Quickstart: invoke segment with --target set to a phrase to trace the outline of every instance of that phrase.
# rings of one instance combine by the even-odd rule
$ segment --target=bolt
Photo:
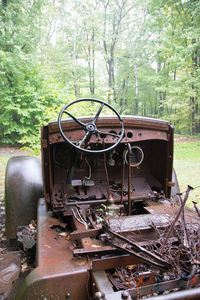
[[[131,299],[130,296],[129,292],[127,291],[123,291],[121,295],[122,300],[123,299],[127,299],[127,300]]]
[[[69,299],[70,298],[70,294],[69,291],[66,295],[66,299]]]
[[[93,299],[96,300],[104,300],[105,298],[105,294],[99,291],[97,292],[96,292]]]

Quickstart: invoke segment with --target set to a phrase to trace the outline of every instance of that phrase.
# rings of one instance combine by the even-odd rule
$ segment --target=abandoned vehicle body
[[[35,217],[37,210],[37,242],[36,267],[27,277],[16,299],[76,299],[140,299],[144,296],[153,297],[162,293],[162,299],[200,299],[199,256],[199,215],[194,211],[189,210],[184,207],[191,189],[190,185],[184,195],[180,194],[176,177],[173,167],[173,127],[166,121],[140,117],[126,116],[121,117],[110,105],[99,100],[91,99],[79,99],[65,106],[59,115],[58,122],[52,122],[42,128],[41,146],[43,185],[38,160],[32,157],[12,158],[8,164],[6,178],[6,231],[8,239],[16,236],[17,226],[27,224]],[[96,109],[95,116],[75,117],[73,113],[80,106],[89,104]],[[43,186],[44,198],[40,195]]]

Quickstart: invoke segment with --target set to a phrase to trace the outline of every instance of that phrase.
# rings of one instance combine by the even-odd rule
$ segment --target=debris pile
[[[33,219],[30,224],[26,226],[19,226],[18,228],[17,235],[18,241],[22,243],[24,250],[31,249],[34,245],[35,247],[36,241],[36,232],[37,234],[36,227],[36,223]]]

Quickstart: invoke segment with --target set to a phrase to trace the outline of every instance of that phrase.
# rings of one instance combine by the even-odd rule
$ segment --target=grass
[[[196,187],[200,186],[200,139],[192,140],[188,139],[190,140],[188,140],[184,142],[175,142],[174,153],[174,168],[176,171],[180,188],[181,191],[185,191],[187,187],[187,185],[189,185],[195,188]],[[192,201],[196,201],[200,203],[200,188],[198,188],[193,190],[190,194],[188,204],[189,206],[193,206],[191,202]]]
[[[174,162],[174,167],[176,171],[181,192],[187,190],[187,185],[190,185],[195,188],[195,187],[200,186],[200,139],[185,138],[181,137],[175,137]],[[5,156],[0,156],[0,199],[2,199],[4,194],[4,180],[6,165],[8,160],[10,156],[3,155]],[[196,201],[200,203],[200,187],[192,191],[189,197],[188,206],[192,206],[191,201]]]

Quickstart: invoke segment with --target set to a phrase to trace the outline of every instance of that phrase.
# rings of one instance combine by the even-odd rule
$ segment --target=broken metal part
[[[106,253],[108,252],[113,253],[117,250],[112,246],[104,246],[98,245],[100,246],[92,245],[92,243],[89,243],[86,247],[79,249],[73,249],[73,254],[77,256],[78,255],[92,255]]]
[[[197,206],[197,202],[193,201],[192,202],[193,204],[198,216],[200,217],[200,210]]]
[[[166,291],[171,291],[175,289],[187,289],[186,291],[180,292],[181,294],[179,297],[179,292],[171,294],[167,294],[166,297],[163,295],[157,298],[147,298],[153,300],[159,299],[159,300],[163,299],[167,300],[172,299],[174,300],[179,299],[186,300],[184,299],[199,299],[200,295],[200,288],[190,290],[189,289],[200,286],[200,276],[196,275],[192,280],[186,281],[182,279],[177,279],[169,280],[162,282],[150,285],[133,288],[127,290],[133,300],[139,299],[144,296],[148,295],[149,296],[155,294],[157,295]],[[114,292],[111,282],[108,282],[106,273],[103,271],[95,271],[93,273],[95,284],[99,290],[104,292],[108,299],[113,299],[118,300],[122,299],[123,290]],[[191,292],[194,291],[194,293]],[[177,294],[177,299],[176,297]],[[191,298],[190,297],[191,294]]]
[[[189,280],[193,278],[196,274],[198,269],[198,265],[194,264],[192,267],[191,271],[188,275],[183,273],[182,275],[181,273],[181,278],[184,280]]]
[[[112,284],[114,286],[115,290],[119,291],[120,290],[126,289],[125,285],[121,282],[119,281],[111,275],[108,275],[108,278],[109,280]]]
[[[189,237],[188,231],[185,219],[184,208],[181,214],[181,224],[183,228],[184,234],[184,244],[188,249],[191,243]],[[181,196],[180,194],[176,196],[178,196],[180,206],[182,205],[183,201]]]
[[[124,232],[134,232],[138,231],[142,232],[145,230],[150,230],[152,227],[152,221],[155,226],[156,226],[157,230],[161,228],[169,227],[170,223],[170,216],[167,214],[160,213],[162,214],[145,214],[126,216],[121,216],[115,217],[113,216],[109,218],[109,226],[112,231],[121,233]],[[140,236],[140,240],[142,239]]]
[[[114,290],[124,290],[128,288],[133,288],[153,284],[158,281],[157,280],[157,276],[158,274],[156,272],[149,269],[149,271],[145,271],[146,268],[147,270],[147,265],[130,265],[126,267],[126,266],[119,268],[119,267],[115,269],[107,271],[108,277],[110,281],[113,285],[114,286]]]
[[[34,245],[35,247],[36,241],[36,224],[33,223],[35,222],[33,222],[28,225],[24,226],[19,226],[18,228],[17,235],[18,241],[22,243],[24,250],[31,249]]]
[[[120,240],[124,243],[121,245],[120,245],[108,239],[109,244],[110,243],[121,250],[126,252],[139,258],[139,259],[148,263],[162,269],[166,269],[170,267],[170,266],[167,262],[157,255],[149,251],[135,243],[111,230],[104,225],[102,225],[102,229],[110,235],[118,239],[116,240]]]
[[[194,189],[192,187],[188,185],[187,191],[186,191],[184,199],[182,202],[180,209],[171,225],[167,234],[164,241],[163,242],[162,246],[161,251],[163,250],[167,242],[167,241],[171,234],[174,228],[175,224],[179,218],[183,210],[189,195],[190,191]]]

